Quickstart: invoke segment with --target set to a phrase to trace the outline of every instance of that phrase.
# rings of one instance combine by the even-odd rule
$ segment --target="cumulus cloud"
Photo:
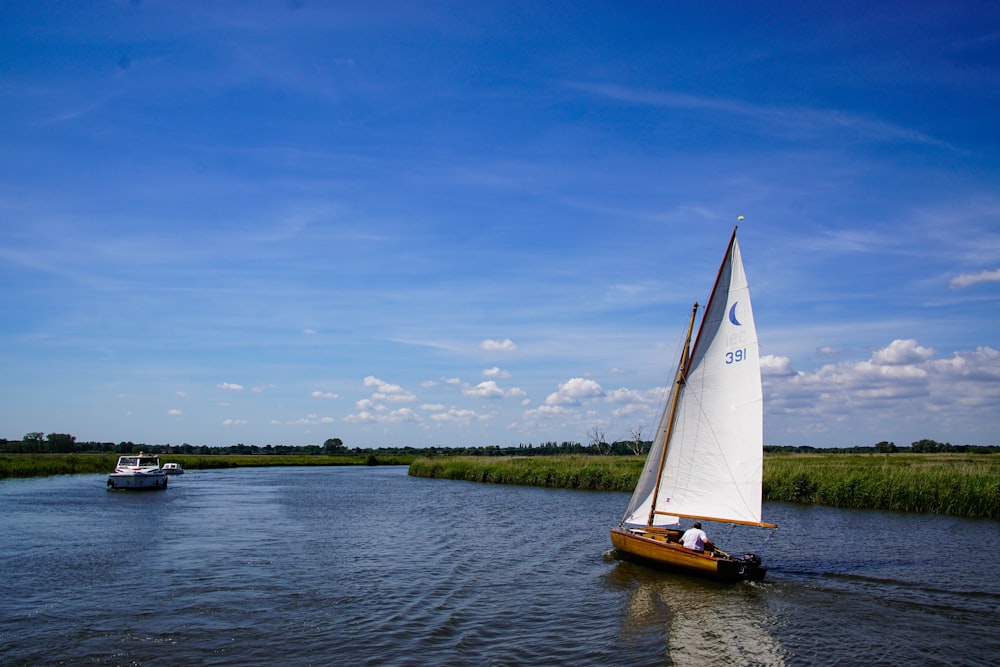
[[[335,419],[331,417],[321,417],[314,413],[308,415],[300,419],[284,422],[289,425],[313,425],[334,423]]]
[[[791,376],[795,375],[795,371],[792,367],[791,362],[787,357],[770,355],[765,355],[760,358],[760,366],[762,376]]]
[[[963,274],[953,277],[949,282],[949,287],[953,289],[960,289],[984,282],[1000,282],[1000,268],[993,270],[986,270],[973,274]]]
[[[312,398],[334,399],[339,398],[338,394],[331,392],[327,392],[316,390],[311,393]]]
[[[434,414],[429,417],[437,423],[452,422],[464,425],[470,424],[474,421],[488,419],[488,417],[477,414],[475,411],[467,409],[458,409],[454,407],[446,411]]]
[[[541,419],[557,417],[563,417],[574,414],[572,410],[560,405],[542,405],[524,412],[524,417],[525,421],[530,423]]]
[[[492,352],[512,352],[518,349],[516,344],[509,338],[506,338],[501,341],[490,339],[486,339],[480,343],[480,348],[485,351]]]
[[[602,398],[605,394],[599,383],[593,380],[582,378],[573,378],[559,385],[558,390],[549,395],[544,402],[548,405],[579,405],[584,400]]]
[[[496,382],[491,380],[482,382],[474,387],[469,387],[463,390],[463,395],[476,398],[502,398],[505,392],[498,386]]]
[[[775,357],[771,367],[781,368],[782,372],[764,374],[766,408],[774,431],[791,433],[798,441],[791,444],[804,444],[802,433],[820,435],[837,431],[850,424],[855,432],[873,432],[872,443],[842,443],[847,444],[871,444],[880,440],[898,440],[903,432],[914,440],[926,437],[948,440],[948,431],[964,427],[963,422],[981,419],[983,411],[1000,412],[1000,351],[989,347],[955,353],[949,357],[937,358],[932,348],[919,346],[913,339],[900,339],[872,352],[870,359],[827,364],[812,372],[794,371],[784,358]]]
[[[381,423],[416,422],[420,421],[419,415],[408,407],[392,411],[382,410],[377,412],[373,412],[368,410],[363,410],[357,413],[349,415],[342,420],[348,423]]]
[[[507,379],[511,377],[511,373],[495,366],[493,367],[482,371],[482,377],[501,379]]]
[[[224,382],[217,385],[218,388],[226,390],[237,391],[241,391],[245,388],[242,385],[228,382]]]
[[[918,346],[916,341],[911,339],[893,341],[889,346],[875,352],[872,357],[873,364],[897,365],[915,364],[933,357],[934,353],[933,349]]]
[[[376,388],[371,397],[376,400],[394,402],[406,402],[416,400],[416,396],[399,385],[387,383],[373,376],[367,376],[364,380],[364,386]]]
[[[182,410],[176,409],[172,409],[168,410],[167,414],[171,416],[179,416],[183,414]]]
[[[468,386],[463,390],[463,394],[468,397],[490,399],[508,397],[522,397],[526,395],[524,391],[517,387],[505,390],[498,386],[495,381],[490,380],[482,382],[475,386]]]
[[[244,425],[248,423],[247,420],[237,419],[227,419],[222,422],[223,425]]]

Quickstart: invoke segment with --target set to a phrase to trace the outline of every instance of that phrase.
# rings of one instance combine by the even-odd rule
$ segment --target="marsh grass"
[[[763,476],[763,496],[765,500],[821,504],[835,507],[933,513],[1000,519],[1000,456],[944,453],[939,454],[770,454],[765,457]],[[410,475],[482,482],[596,490],[632,491],[640,473],[643,462],[641,457],[574,456],[503,457],[441,457],[416,459],[410,467]]]
[[[1000,457],[988,454],[941,453],[937,454],[788,454],[765,456],[763,493],[766,500],[821,504],[835,507],[935,513],[969,517],[1000,518]]]
[[[160,454],[160,463],[173,462],[180,463],[185,470],[243,467],[288,466],[398,465],[407,465],[413,460],[412,456],[379,455],[335,456],[312,455],[306,456],[286,455],[224,455]],[[0,478],[33,477],[65,474],[106,473],[112,472],[120,455],[115,453],[86,454],[0,454]]]
[[[576,489],[597,490],[631,491],[640,472],[643,462],[643,457],[561,455],[555,456],[511,457],[448,457],[418,458],[410,466],[410,475],[416,476],[493,483]]]

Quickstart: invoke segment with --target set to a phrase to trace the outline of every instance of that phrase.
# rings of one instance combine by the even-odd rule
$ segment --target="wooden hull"
[[[613,527],[610,534],[612,543],[621,558],[646,565],[703,577],[725,582],[734,582],[746,580],[759,581],[763,579],[767,570],[757,562],[746,558],[740,559],[691,551],[675,542],[669,541],[667,534],[662,532],[636,532]]]

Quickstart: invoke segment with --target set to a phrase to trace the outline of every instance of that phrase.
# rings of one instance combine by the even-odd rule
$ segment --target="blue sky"
[[[736,216],[764,359],[765,442],[777,445],[865,445],[930,438],[956,444],[1000,444],[1000,7],[991,2],[833,3],[627,2],[5,2],[0,8],[0,437],[17,438],[31,431],[72,433],[80,440],[207,444],[308,444],[339,436],[348,446],[508,445],[587,440],[596,427],[611,440],[653,430],[692,301],[705,301]]]

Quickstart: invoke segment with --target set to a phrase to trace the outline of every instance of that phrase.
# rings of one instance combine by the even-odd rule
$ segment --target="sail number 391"
[[[747,351],[745,347],[740,349],[734,350],[726,352],[725,358],[725,362],[727,365],[741,362],[747,359]]]

